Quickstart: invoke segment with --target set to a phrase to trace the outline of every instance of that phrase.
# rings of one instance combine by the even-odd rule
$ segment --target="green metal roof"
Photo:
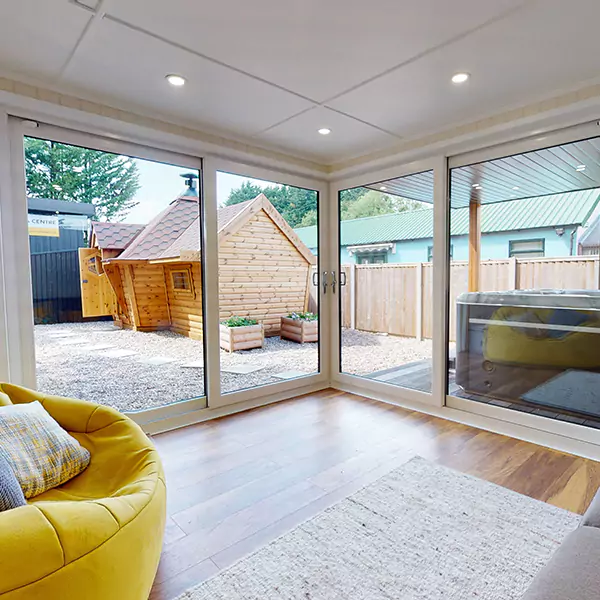
[[[586,224],[600,200],[600,189],[589,190],[500,202],[482,205],[481,210],[482,233],[487,233]],[[428,238],[433,238],[433,209],[428,208],[386,215],[343,221],[341,228],[341,245],[347,246]],[[451,209],[451,236],[468,235],[468,207]],[[310,248],[317,248],[317,233],[316,226],[295,229],[301,240]]]

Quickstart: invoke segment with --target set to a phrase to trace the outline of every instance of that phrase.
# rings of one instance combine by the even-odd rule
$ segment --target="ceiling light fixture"
[[[186,80],[183,76],[175,74],[169,74],[165,77],[169,84],[170,84],[176,87],[180,87],[186,84]]]
[[[465,72],[460,72],[458,73],[457,73],[452,76],[451,81],[455,84],[460,84],[464,83],[469,80],[470,76],[470,74]]]
[[[585,171],[586,167],[586,165],[580,164],[582,165],[578,165],[575,170],[578,172],[582,172]]]
[[[331,129],[327,128],[320,128],[318,131],[319,134],[324,135],[328,135],[331,133]]]

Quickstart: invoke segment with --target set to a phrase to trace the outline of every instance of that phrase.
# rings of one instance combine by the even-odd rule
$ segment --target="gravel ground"
[[[37,325],[35,329],[36,341],[38,388],[47,393],[81,398],[111,406],[124,412],[155,407],[186,399],[201,397],[204,393],[204,370],[200,368],[182,368],[183,364],[203,360],[203,346],[201,342],[166,331],[145,333],[118,329],[108,322],[49,325]],[[234,353],[221,352],[222,367],[250,364],[263,367],[260,371],[248,374],[221,373],[222,390],[228,392],[280,381],[273,374],[288,370],[310,373],[317,371],[318,360],[316,344],[298,344],[278,338],[266,338],[264,348]],[[344,330],[343,335],[343,367],[345,372],[362,375],[431,357],[431,342],[351,330]],[[101,353],[108,350],[92,350],[85,347],[108,343],[115,349],[135,351],[135,355],[119,358],[104,357]],[[149,365],[139,361],[160,356],[176,359],[171,364]]]

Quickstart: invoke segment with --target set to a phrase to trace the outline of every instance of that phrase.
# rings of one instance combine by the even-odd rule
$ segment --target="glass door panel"
[[[91,400],[125,412],[149,410],[186,400],[201,399],[205,396],[204,372],[201,201],[198,190],[200,171],[40,138],[24,138],[34,322],[37,385],[42,392]]]
[[[375,381],[431,393],[432,377],[433,203],[433,170],[358,187],[339,192],[340,238],[339,256],[341,281],[340,308],[340,371]]]
[[[217,187],[219,246],[219,294],[221,391],[225,394],[300,378],[319,373],[319,349],[318,218],[319,200],[317,191],[217,171]]]
[[[454,253],[450,267],[449,328],[449,395],[557,420],[600,428],[600,293],[599,289],[600,209],[600,137],[456,168],[451,171],[450,230]]]

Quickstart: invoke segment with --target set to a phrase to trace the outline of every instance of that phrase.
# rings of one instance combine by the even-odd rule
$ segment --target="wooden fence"
[[[433,269],[431,263],[400,263],[377,265],[343,265],[342,270],[346,275],[346,286],[341,287],[342,327],[422,339],[431,338],[433,329],[432,318]],[[482,291],[496,291],[549,288],[556,289],[600,289],[600,256],[578,256],[576,257],[527,259],[514,258],[481,262],[480,286]],[[467,261],[452,261],[450,272],[450,340],[455,341],[456,298],[467,289],[468,265]],[[311,287],[311,309],[316,311],[315,288]]]

